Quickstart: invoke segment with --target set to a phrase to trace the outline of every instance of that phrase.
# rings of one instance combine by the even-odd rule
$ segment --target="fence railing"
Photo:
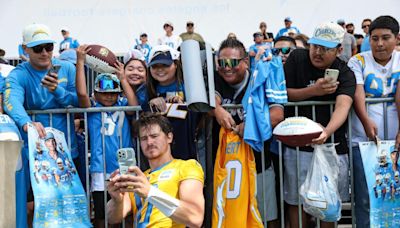
[[[65,114],[68,128],[68,134],[71,131],[69,122],[73,120],[72,114],[83,113],[85,137],[86,185],[86,192],[88,208],[91,208],[90,202],[89,165],[90,164],[89,157],[90,152],[88,143],[89,139],[88,132],[88,113],[104,112],[127,111],[135,112],[135,118],[138,118],[141,110],[140,106],[126,107],[113,107],[91,108],[73,108],[42,110],[32,110],[28,111],[34,121],[35,115],[42,114],[48,114],[51,122],[54,114]],[[283,187],[283,148],[281,143],[279,141],[279,176],[280,202],[277,202],[280,213],[280,217],[278,219],[282,228],[286,226]],[[300,102],[290,102],[285,105],[287,107],[294,107],[297,116],[299,107],[306,106],[311,106],[313,119],[319,114],[315,112],[316,106],[329,105],[331,113],[333,112],[335,103],[334,101],[304,101]],[[348,143],[349,149],[350,183],[349,190],[351,194],[351,201],[348,203],[351,210],[351,225],[355,227],[354,198],[354,189],[353,166],[353,157],[351,139]],[[205,178],[212,178],[213,174],[211,173],[214,165],[210,162],[211,156],[209,156],[210,152],[210,146],[206,150],[202,152],[207,154],[204,170],[205,169]],[[367,105],[379,103],[385,108],[389,104],[394,102],[393,98],[370,98],[366,100]],[[211,227],[211,209],[206,207],[205,226],[207,227]],[[347,138],[352,139],[351,120],[351,116],[353,112],[350,112],[348,116],[348,125]],[[210,132],[205,132],[205,140],[218,140],[218,135],[211,135],[211,129],[205,128]],[[206,186],[206,200],[212,200],[212,186]],[[300,163],[299,162],[299,150],[297,147],[297,179],[299,180]],[[224,105],[223,107],[227,109],[234,109],[241,108],[241,105]],[[385,139],[387,136],[387,115],[384,115],[385,131]],[[301,209],[299,206],[299,220],[300,228],[302,223]],[[141,156],[136,152],[137,160],[141,165]],[[264,158],[265,154],[262,152],[262,159],[263,167],[265,167]],[[139,143],[136,143],[136,151],[140,151]],[[258,205],[261,207],[266,208],[266,200],[263,200],[264,205]],[[263,192],[265,192],[266,183],[261,183],[263,187]],[[209,201],[205,203],[209,207],[212,205]],[[268,211],[264,210],[264,218],[266,218],[267,212]],[[68,145],[71,146],[71,140],[68,138]],[[107,196],[105,191],[104,200],[107,201]],[[206,181],[206,183],[211,184],[212,180]],[[104,170],[104,177],[106,176],[105,169]],[[103,147],[104,148],[104,141],[102,139]],[[319,220],[316,225],[319,227]],[[88,216],[90,216],[90,211],[88,211]],[[105,160],[105,156],[103,156],[103,161]],[[298,204],[300,205],[300,196]],[[106,219],[106,228],[107,226],[107,217]],[[299,182],[298,187],[302,184]],[[206,145],[210,145],[206,141]],[[262,182],[264,182],[264,178],[262,178]],[[264,170],[262,175],[265,175]],[[207,167],[211,165],[213,167]],[[206,135],[211,136],[211,138]],[[265,199],[265,194],[263,198]],[[266,226],[266,221],[264,221]]]

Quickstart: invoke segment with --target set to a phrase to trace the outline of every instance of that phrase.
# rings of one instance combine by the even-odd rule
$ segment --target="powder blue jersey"
[[[263,146],[263,142],[269,139],[272,135],[272,127],[270,121],[269,109],[271,104],[280,105],[285,104],[287,101],[286,83],[282,63],[280,57],[273,57],[272,61],[265,61],[267,62],[260,61],[257,63],[256,68],[252,73],[248,87],[242,101],[245,113],[245,119],[244,140],[254,149],[260,152]]]
[[[134,48],[142,52],[145,58],[147,64],[148,62],[148,60],[150,52],[152,48],[149,44],[145,43],[147,44],[139,44],[135,45],[135,47]]]
[[[75,49],[79,47],[79,42],[77,40],[70,37],[69,37],[65,39],[60,43],[60,47],[59,51],[60,53],[65,50],[70,49]]]
[[[133,147],[130,128],[130,122],[123,111],[117,111],[115,112],[102,112],[104,113],[97,112],[88,114],[88,124],[91,152],[90,172],[102,173],[104,169],[103,156],[102,131],[104,134],[105,153],[106,167],[106,172],[109,174],[119,168],[119,166],[116,153],[119,148]],[[129,101],[125,98],[119,98],[117,102],[114,106],[126,106]],[[99,103],[92,101],[92,107],[104,107]],[[104,122],[103,127],[102,126],[102,117]]]

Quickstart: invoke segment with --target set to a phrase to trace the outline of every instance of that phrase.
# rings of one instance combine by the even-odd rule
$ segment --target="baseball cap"
[[[170,27],[174,28],[174,27],[172,23],[173,22],[168,21],[164,23],[163,28],[166,26],[170,26]]]
[[[337,24],[342,25],[346,24],[345,23],[344,19],[338,19],[337,22]]]
[[[55,138],[53,133],[51,132],[47,132],[45,137],[45,141],[50,139],[54,139]]]
[[[59,59],[62,60],[70,62],[73,64],[76,64],[77,60],[76,50],[74,49],[68,49],[64,51],[59,55]]]
[[[50,30],[46,25],[40,24],[31,24],[27,26],[26,26],[23,31],[23,44],[30,48],[41,44],[50,43],[54,43],[56,42],[52,39]]]
[[[148,66],[150,67],[153,65],[157,64],[161,64],[169,66],[176,60],[179,58],[180,52],[174,49],[167,45],[159,45],[154,47],[153,47],[149,55],[149,62]]]
[[[147,34],[146,33],[142,33],[141,35],[140,33],[140,37],[147,37]]]
[[[283,20],[285,21],[292,22],[292,21],[290,17],[287,17]]]
[[[123,61],[125,65],[129,60],[133,59],[142,60],[140,61],[145,61],[145,58],[142,52],[136,49],[131,49],[133,50],[129,50],[124,56]]]
[[[343,42],[344,34],[344,29],[339,25],[335,23],[331,22],[327,22],[319,25],[315,30],[313,34],[313,37],[308,40],[308,43],[323,46],[329,48],[334,48],[336,47]]]
[[[262,33],[260,32],[256,32],[253,34],[253,38],[256,38],[258,36],[262,36]]]
[[[68,32],[71,30],[67,27],[63,27],[61,30],[61,32]]]
[[[117,77],[116,75],[108,73],[102,73],[97,76],[95,80],[95,86],[94,90],[101,93],[103,92],[118,93],[122,92],[120,81]]]

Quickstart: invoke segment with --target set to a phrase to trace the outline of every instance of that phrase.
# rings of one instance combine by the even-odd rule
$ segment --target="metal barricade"
[[[72,108],[35,111],[29,111],[33,121],[35,120],[35,115],[42,114],[48,114],[50,121],[52,127],[52,119],[54,114],[65,114],[68,126],[69,126],[70,121],[73,121],[73,114],[79,113],[83,113],[85,136],[85,150],[86,172],[86,192],[88,208],[89,207],[88,216],[91,216],[90,212],[91,204],[90,198],[89,171],[89,162],[88,125],[88,113],[99,113],[121,111],[129,111],[137,113],[133,116],[137,119],[141,110],[140,106],[133,106],[129,107],[114,107],[92,108]],[[283,148],[281,143],[279,141],[279,188],[280,202],[277,202],[278,211],[280,211],[280,216],[278,219],[282,228],[286,227],[285,211],[283,185]],[[345,202],[341,211],[351,209],[351,226],[355,228],[354,195],[354,189],[353,162],[352,145],[351,140],[348,142],[349,148],[350,184],[349,189],[351,198],[350,202]],[[314,120],[318,114],[314,111],[316,106],[325,105],[329,105],[331,114],[333,112],[335,103],[334,101],[326,102],[304,101],[302,102],[291,102],[286,104],[287,107],[294,107],[296,115],[298,115],[298,108],[304,106],[311,106],[312,110],[312,116]],[[388,103],[393,102],[393,98],[375,98],[373,99],[366,99],[367,104],[377,103],[381,103],[385,109]],[[351,111],[347,118],[348,122],[347,138],[352,139],[351,118],[352,113]],[[299,154],[299,150],[298,147],[296,151],[297,162],[296,172],[297,174],[298,186],[300,189],[299,173],[300,169]],[[211,129],[207,129],[210,131],[205,132],[207,144],[209,144],[209,140],[218,140],[218,135],[211,135]],[[207,156],[206,166],[212,165],[205,170],[212,173],[213,165],[211,161],[211,156]],[[136,153],[138,164],[141,165],[140,148],[138,142],[136,148],[137,153]],[[263,198],[265,199],[266,197],[264,192],[268,183],[264,183],[264,171],[262,173]],[[227,109],[234,109],[241,108],[241,105],[224,105],[223,107]],[[264,217],[265,219],[267,214],[266,207],[266,200],[263,200],[264,204],[258,206],[264,208]],[[385,140],[387,136],[387,115],[384,115],[385,123]],[[299,206],[299,223],[301,228],[302,220],[302,211]],[[265,169],[264,153],[262,153],[262,170],[266,170]],[[212,199],[212,187],[205,193],[211,195],[208,199]],[[105,150],[104,139],[104,132],[102,133],[103,151]],[[67,141],[70,148],[71,148],[71,139],[68,137]],[[206,172],[205,176],[209,178],[214,175]],[[104,198],[106,206],[107,197],[105,192]],[[68,128],[68,135],[73,129]],[[206,217],[207,215],[207,210],[211,210],[211,208],[206,208]],[[317,227],[321,226],[320,225],[319,221],[317,221]],[[104,178],[106,175],[104,166],[104,168]],[[299,196],[298,204],[301,204]],[[103,154],[103,161],[105,161],[105,157]],[[105,222],[107,228],[107,217]],[[265,220],[265,227],[268,227]],[[338,224],[343,224],[340,220]],[[208,203],[209,207],[213,204]],[[342,219],[350,219],[346,217]],[[334,226],[338,226],[337,222]]]

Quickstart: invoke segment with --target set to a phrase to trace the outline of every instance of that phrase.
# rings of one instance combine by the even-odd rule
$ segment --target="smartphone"
[[[55,73],[56,75],[59,71],[61,67],[61,65],[52,65],[52,66],[48,72],[48,75],[50,75],[50,73]]]
[[[325,72],[324,78],[328,80],[328,81],[332,83],[336,83],[338,78],[339,72],[339,70],[335,69],[326,69]]]
[[[131,166],[135,166],[137,165],[135,155],[135,150],[132,148],[120,148],[122,149],[118,149],[117,154],[118,163],[119,163],[120,174],[129,174],[128,169]]]

